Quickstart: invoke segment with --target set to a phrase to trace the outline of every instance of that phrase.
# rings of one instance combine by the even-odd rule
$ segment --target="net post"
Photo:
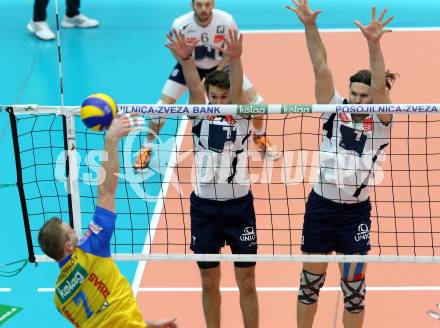
[[[35,254],[34,252],[31,232],[30,227],[29,218],[24,189],[23,183],[22,168],[20,154],[20,150],[18,138],[17,126],[16,117],[14,113],[14,109],[12,107],[8,107],[6,110],[9,114],[11,130],[13,144],[16,169],[17,185],[21,206],[23,218],[23,222],[25,230],[26,239],[28,251],[28,256],[29,262],[34,263],[36,262]]]
[[[78,180],[78,162],[76,148],[75,120],[74,113],[70,112],[61,114],[63,115],[63,124],[64,146],[66,154],[66,161],[67,191],[69,214],[69,223],[71,227],[75,229],[77,236],[81,238],[82,232],[81,210],[80,205],[80,194]]]

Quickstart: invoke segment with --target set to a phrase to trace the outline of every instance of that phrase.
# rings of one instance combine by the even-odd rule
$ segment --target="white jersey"
[[[196,185],[194,191],[198,197],[221,201],[238,198],[248,195],[250,188],[250,181],[248,173],[248,156],[247,151],[250,134],[251,120],[240,116],[217,116],[213,118],[205,117],[192,118],[192,129],[194,144],[195,158],[194,158],[196,173],[195,179]]]
[[[381,122],[376,114],[370,115],[362,122],[358,123],[353,120],[350,113],[328,114],[321,116],[324,122],[322,141],[320,148],[320,158],[318,179],[314,186],[314,191],[323,197],[339,203],[356,203],[369,199],[368,185],[370,178],[374,178],[377,162],[381,155],[383,150],[389,143],[391,124],[385,125]],[[335,104],[348,103],[336,91],[329,104]]]
[[[230,29],[238,29],[233,17],[229,14],[223,11],[217,9],[213,9],[212,14],[212,19],[209,25],[205,27],[196,24],[195,15],[193,11],[177,18],[172,24],[172,28],[185,35],[187,41],[190,42],[195,39],[199,39],[199,41],[193,52],[193,56],[196,66],[203,69],[210,69],[218,65],[223,58],[223,54],[214,47],[214,45],[221,46],[223,45],[226,34]]]

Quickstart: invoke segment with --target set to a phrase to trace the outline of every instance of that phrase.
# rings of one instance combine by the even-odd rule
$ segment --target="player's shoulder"
[[[213,14],[216,19],[219,19],[229,23],[234,21],[233,16],[229,13],[225,11],[218,9],[213,9]]]
[[[194,23],[194,13],[195,12],[191,11],[187,13],[178,17],[174,20],[172,25],[173,27],[178,29],[182,28],[186,25]]]
[[[329,104],[348,104],[348,100],[340,95],[338,91],[336,90],[335,90],[333,95],[329,102]]]

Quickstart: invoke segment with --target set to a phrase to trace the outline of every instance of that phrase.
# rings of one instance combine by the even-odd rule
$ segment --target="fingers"
[[[213,45],[215,49],[221,52],[224,52],[225,48],[221,46],[215,45]]]
[[[220,46],[214,45],[214,47],[218,50],[222,51],[235,45],[239,44],[241,45],[243,39],[243,35],[241,33],[240,36],[238,30],[230,29],[227,33],[228,35],[229,36],[224,39],[224,42],[226,46]]]
[[[286,5],[286,8],[292,11],[297,14],[298,14],[298,13],[297,9],[294,8],[289,5]]]
[[[372,21],[376,21],[376,8],[374,5],[372,8]]]
[[[180,39],[179,38],[179,35],[176,29],[173,29],[173,34],[176,40]]]
[[[387,8],[384,8],[380,15],[378,20],[377,21],[378,23],[382,25],[383,28],[385,26],[394,19],[394,16],[389,17],[386,21],[382,23],[383,20],[388,10]],[[372,11],[372,21],[375,21],[376,13],[376,7],[373,6]]]
[[[238,30],[233,29],[229,29],[231,30],[228,30],[229,39],[225,39],[226,42],[227,40],[227,45],[234,43],[235,43],[241,39],[241,34],[239,39],[239,34]]]
[[[126,129],[130,130],[128,132],[141,129],[145,124],[145,119],[137,113],[124,113],[118,117],[121,121],[121,123]]]
[[[141,128],[145,125],[145,120],[143,117],[139,116],[130,116],[128,119],[129,127],[134,129]]]
[[[166,33],[166,37],[171,44],[172,45],[173,45],[178,42],[185,38],[184,37],[182,34],[181,34],[175,29],[173,29],[171,33],[167,34]]]
[[[322,11],[322,10],[319,9],[314,12],[314,16],[316,17],[323,12]]]
[[[363,26],[358,20],[357,20],[353,23],[360,28],[361,30]]]
[[[394,16],[392,16],[388,18],[382,25],[384,27],[390,22],[394,19]]]
[[[383,22],[382,21],[387,11],[387,7],[386,9],[385,7],[381,14],[378,20],[379,22]]]
[[[200,40],[201,39],[196,38],[191,44],[191,47],[194,48]]]
[[[169,41],[171,44],[172,45],[174,45],[176,41],[175,40],[170,34],[167,34],[166,36]]]

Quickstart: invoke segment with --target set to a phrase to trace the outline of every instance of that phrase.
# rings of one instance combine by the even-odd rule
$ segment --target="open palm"
[[[185,36],[178,33],[177,30],[173,29],[173,35],[167,34],[166,36],[169,41],[165,46],[172,51],[177,58],[184,60],[191,56],[192,53],[199,40],[197,39],[187,43]]]
[[[311,9],[308,4],[308,0],[292,0],[292,3],[297,7],[295,8],[289,5],[285,6],[290,10],[296,13],[301,22],[305,25],[315,25],[317,16],[321,13],[321,10],[313,11]]]
[[[393,31],[389,29],[385,29],[386,25],[394,19],[393,15],[384,21],[383,20],[388,9],[383,10],[378,20],[376,20],[376,9],[374,6],[372,9],[372,20],[368,26],[362,25],[359,21],[355,21],[355,25],[359,27],[362,33],[368,41],[373,42],[378,42],[381,38],[383,34]]]
[[[216,47],[219,51],[223,52],[223,54],[231,59],[236,59],[241,57],[242,51],[242,42],[243,38],[242,34],[238,35],[238,31],[236,30],[229,30],[229,39],[225,39],[225,43],[226,47],[220,47],[216,46]]]

